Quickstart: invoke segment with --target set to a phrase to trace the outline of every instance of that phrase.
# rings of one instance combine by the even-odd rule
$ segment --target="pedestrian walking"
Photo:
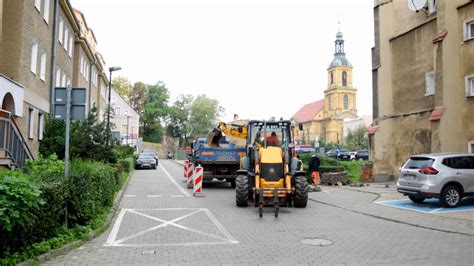
[[[308,172],[311,176],[313,180],[313,184],[316,188],[319,185],[320,181],[319,168],[320,170],[320,160],[316,154],[313,154],[310,160],[308,168]]]

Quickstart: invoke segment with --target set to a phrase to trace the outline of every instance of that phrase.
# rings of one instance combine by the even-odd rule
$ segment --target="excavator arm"
[[[210,146],[214,147],[218,147],[221,142],[221,138],[225,135],[231,139],[246,139],[247,137],[247,125],[245,125],[227,124],[223,122],[219,122],[219,123],[216,128],[215,128],[210,132],[208,133],[207,140],[207,144]]]

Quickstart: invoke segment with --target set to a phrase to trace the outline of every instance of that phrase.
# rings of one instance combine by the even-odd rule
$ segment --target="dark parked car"
[[[136,161],[135,168],[136,169],[147,168],[156,169],[157,165],[156,160],[152,153],[140,153]]]
[[[152,154],[155,159],[156,163],[157,166],[159,162],[158,155],[156,152],[156,151],[150,149],[146,149],[142,151],[142,153],[147,154]]]
[[[336,159],[336,157],[338,157],[339,160],[350,160],[350,155],[347,151],[343,149],[339,149],[339,156],[337,156],[337,152],[337,149],[332,149],[326,153],[326,156],[331,158]]]
[[[355,160],[367,160],[369,159],[369,155],[367,150],[360,150],[362,151],[357,151],[357,153],[355,155]]]

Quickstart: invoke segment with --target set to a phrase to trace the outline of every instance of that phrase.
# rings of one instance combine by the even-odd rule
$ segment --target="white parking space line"
[[[125,197],[136,197],[136,195],[132,195],[129,194],[125,195],[123,196]]]
[[[173,178],[167,170],[160,164],[160,168],[162,169],[165,174],[179,190],[182,194],[186,196],[190,194],[184,189],[184,188],[179,185],[177,181]]]
[[[239,243],[223,226],[208,209],[200,208],[196,209],[182,208],[170,208],[168,209],[122,209],[116,221],[104,246],[122,246],[137,247],[144,246],[186,246],[205,245],[228,244],[235,244]],[[153,244],[149,243],[137,244],[126,244],[124,242],[157,230],[161,228],[164,229],[169,227],[174,227],[214,239],[208,242],[169,243],[157,243]],[[153,220],[157,222],[161,222],[161,224],[131,235],[125,237],[121,239],[116,238],[120,229],[121,224],[124,217],[127,212],[149,219]],[[210,220],[211,224],[214,224],[223,236],[207,233],[185,226],[176,223],[200,213],[205,213]],[[188,213],[169,221],[147,214],[143,213],[143,211],[188,211]]]
[[[163,197],[163,195],[147,195],[148,198],[159,198]]]

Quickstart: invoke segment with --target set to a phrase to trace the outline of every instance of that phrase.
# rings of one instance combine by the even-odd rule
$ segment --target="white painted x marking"
[[[127,209],[123,209],[119,215],[116,223],[112,229],[105,246],[120,246],[127,245],[122,243],[124,242],[142,235],[165,227],[172,226],[188,231],[223,241],[226,243],[238,243],[215,219],[212,214],[208,213],[207,209],[198,209],[192,212],[169,221],[164,220],[156,217],[139,212],[137,210]],[[135,214],[156,221],[163,223],[161,224],[142,231],[133,235],[123,238],[119,240],[115,240],[118,233],[121,222],[126,212],[134,213]],[[204,211],[213,222],[219,229],[227,238],[222,237],[202,232],[176,223],[193,215],[199,213]]]

